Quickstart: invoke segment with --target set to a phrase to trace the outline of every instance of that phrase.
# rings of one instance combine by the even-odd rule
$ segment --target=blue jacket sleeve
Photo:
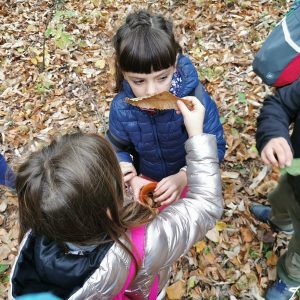
[[[220,121],[218,109],[215,102],[214,102],[202,86],[202,98],[203,104],[205,108],[205,114],[203,132],[206,133],[215,135],[217,140],[218,156],[220,162],[224,159],[226,144],[224,137],[224,133],[222,125]]]
[[[117,95],[113,101],[110,108],[109,123],[109,130],[114,140],[118,141],[117,145],[107,134],[106,137],[108,140],[112,145],[116,152],[119,162],[131,162],[132,164],[132,159],[130,153],[127,151],[125,151],[119,147],[120,144],[124,145],[124,149],[125,148],[131,144],[128,134],[124,129],[123,125],[120,121],[120,115],[122,115],[122,111],[118,110],[117,104],[118,98],[121,95]]]
[[[0,154],[0,183],[1,185],[5,185],[13,189],[15,189],[15,179],[16,181],[15,175],[11,168],[8,165],[4,157]]]
[[[292,84],[278,89],[274,95],[269,96],[264,100],[262,110],[261,108],[260,114],[257,120],[256,145],[259,152],[261,152],[266,144],[273,138],[282,137],[286,139],[291,146],[291,141],[289,131],[289,126],[295,119],[296,115],[300,109],[300,81],[299,79]]]

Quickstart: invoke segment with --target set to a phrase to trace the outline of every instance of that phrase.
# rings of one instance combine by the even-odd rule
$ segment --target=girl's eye
[[[161,81],[163,81],[167,79],[169,77],[166,75],[162,76],[158,79]]]
[[[143,82],[143,80],[135,80],[132,82],[136,85],[141,85]]]

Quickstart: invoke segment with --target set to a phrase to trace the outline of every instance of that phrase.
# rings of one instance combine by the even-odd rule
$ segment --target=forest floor
[[[48,1],[42,0],[0,0],[0,127],[1,151],[15,168],[28,153],[48,143],[53,137],[79,128],[83,131],[102,133],[106,130],[110,103],[114,95],[114,62],[111,38],[129,12],[142,8],[161,13],[173,20],[175,33],[184,51],[196,65],[201,81],[218,105],[227,143],[226,160],[221,164],[225,205],[224,216],[207,235],[206,239],[197,243],[189,252],[173,265],[173,274],[167,291],[168,299],[262,299],[266,288],[275,280],[277,259],[285,252],[289,240],[286,235],[273,233],[268,226],[255,220],[249,211],[249,205],[254,202],[266,203],[266,195],[276,184],[280,172],[264,166],[258,156],[255,146],[256,119],[265,96],[273,91],[254,74],[251,65],[255,54],[268,34],[289,8],[291,1],[277,0],[244,1],[236,0],[197,0],[193,1],[173,0],[123,0]],[[7,298],[9,272],[18,250],[17,200],[15,194],[1,186],[0,191],[0,299]]]

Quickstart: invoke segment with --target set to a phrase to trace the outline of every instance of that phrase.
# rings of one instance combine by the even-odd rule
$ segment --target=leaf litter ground
[[[249,212],[249,205],[254,202],[267,203],[266,194],[275,187],[279,174],[278,170],[272,170],[261,163],[255,148],[255,134],[256,118],[265,96],[272,92],[252,71],[251,63],[255,54],[268,34],[289,8],[291,1],[276,0],[272,1],[208,0],[182,1],[178,0],[154,1],[87,0],[83,1],[40,1],[32,0],[8,1],[0,0],[0,65],[0,117],[1,151],[15,168],[30,152],[47,144],[54,136],[80,129],[85,132],[103,133],[106,129],[110,103],[114,95],[114,64],[111,37],[130,11],[143,8],[162,13],[173,20],[176,35],[185,53],[189,55],[197,67],[201,81],[218,104],[227,142],[226,160],[221,164],[225,205],[224,216],[208,234],[205,240],[199,242],[173,266],[172,277],[167,292],[167,299],[261,299],[267,286],[275,280],[277,259],[285,252],[289,239],[286,235],[273,233],[269,226],[256,221]],[[17,201],[13,193],[1,186],[0,219],[0,279],[1,299],[7,298],[8,278],[12,263],[18,251]]]

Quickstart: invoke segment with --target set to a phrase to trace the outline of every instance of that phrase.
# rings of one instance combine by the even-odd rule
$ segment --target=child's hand
[[[155,202],[161,202],[161,205],[166,205],[178,200],[184,188],[187,184],[187,179],[186,172],[182,171],[181,171],[176,174],[167,177],[163,179],[158,183],[156,188],[154,192]]]
[[[120,167],[123,175],[124,183],[128,183],[133,177],[137,176],[137,173],[135,168],[132,163],[124,162],[120,162]]]
[[[140,200],[139,197],[140,191],[143,186],[151,182],[153,181],[151,181],[146,179],[139,176],[136,176],[132,178],[131,179],[129,182],[133,192],[134,199],[135,201],[139,201]]]
[[[183,98],[188,100],[192,103],[193,107],[190,111],[185,104],[181,101],[177,101],[177,103],[179,110],[182,114],[183,116],[186,129],[190,137],[203,133],[203,124],[205,112],[205,108],[204,107],[196,97],[192,96],[188,96]]]
[[[261,157],[264,163],[269,164],[273,166],[278,167],[278,166],[282,168],[291,164],[293,157],[292,151],[290,146],[286,140],[286,139],[282,137],[277,137],[279,138],[272,138],[264,147],[261,153]]]

